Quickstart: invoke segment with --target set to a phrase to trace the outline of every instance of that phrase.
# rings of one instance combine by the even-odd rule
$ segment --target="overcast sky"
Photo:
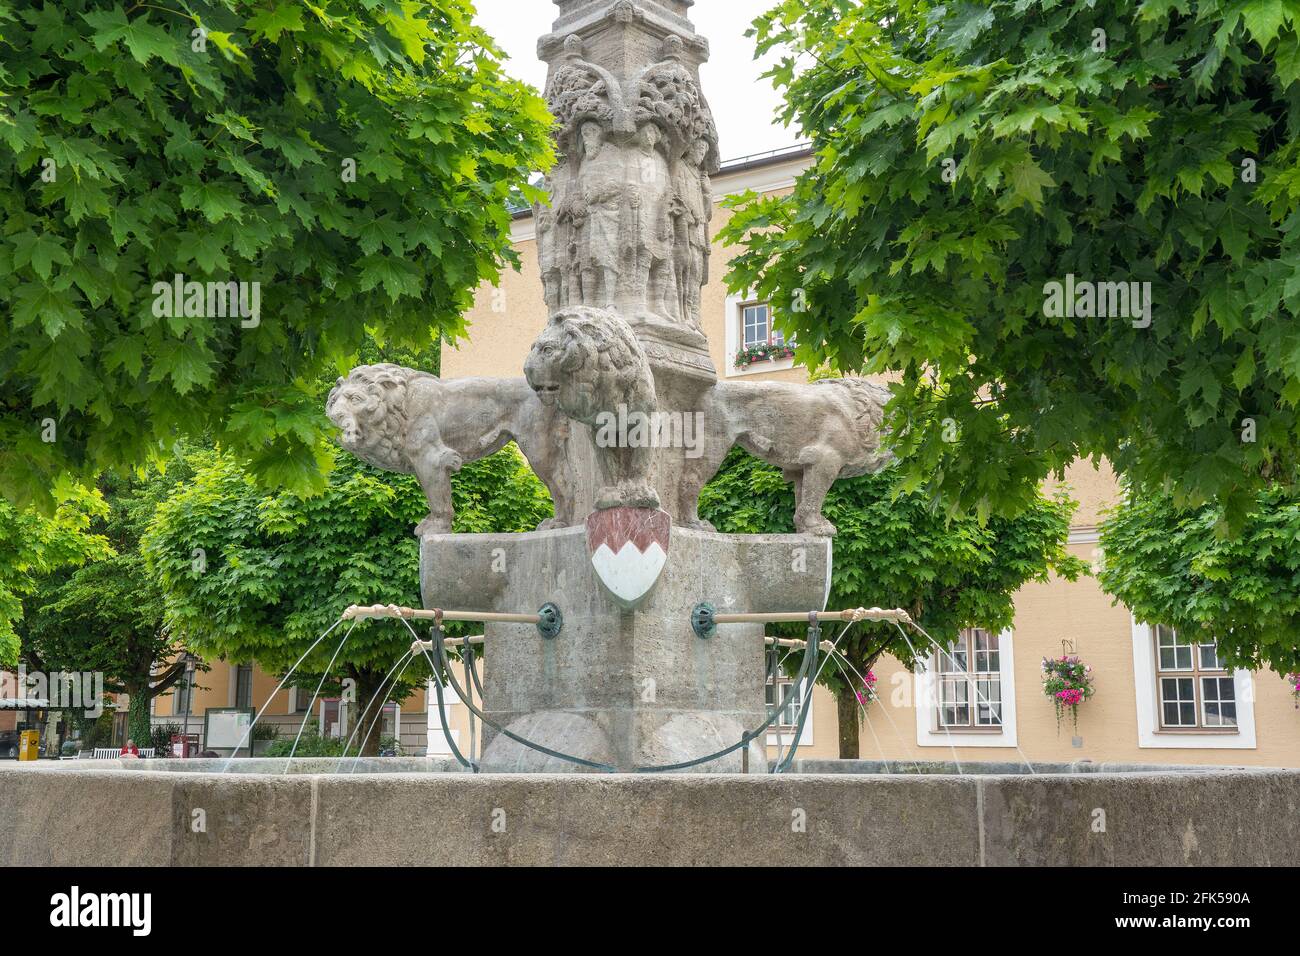
[[[753,59],[754,42],[743,35],[753,18],[774,5],[773,0],[698,0],[690,13],[698,31],[711,42],[711,61],[702,68],[702,82],[719,127],[721,151],[724,160],[794,145],[799,139],[796,131],[784,129],[774,118],[780,99],[769,80],[759,79],[767,67]],[[550,31],[557,9],[552,0],[475,0],[480,22],[511,57],[507,67],[516,76],[542,89],[545,83],[546,66],[536,59],[537,39]]]

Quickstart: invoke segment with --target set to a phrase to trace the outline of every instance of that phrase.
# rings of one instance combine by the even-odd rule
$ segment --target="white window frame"
[[[1138,735],[1138,747],[1146,749],[1256,749],[1253,675],[1247,670],[1237,669],[1230,673],[1234,679],[1237,710],[1237,726],[1235,734],[1228,729],[1203,732],[1161,728],[1159,720],[1159,689],[1156,668],[1155,628],[1131,618]]]
[[[305,714],[314,713],[321,698],[313,699],[313,693],[295,686],[289,688],[288,715],[293,716],[301,716]],[[299,708],[300,703],[312,703],[312,711],[305,711]]]
[[[814,742],[814,720],[815,712],[813,696],[815,686],[812,681],[805,679],[800,685],[800,699],[808,711],[798,743],[800,747],[812,746]],[[766,732],[766,745],[770,747],[789,747],[795,742],[793,728],[778,727],[775,723]],[[782,682],[778,679],[778,688],[783,687]],[[782,697],[778,696],[775,702],[779,704]],[[765,690],[768,683],[765,679]],[[798,711],[795,711],[797,720]]]
[[[754,344],[772,345],[776,335],[773,321],[774,315],[770,302],[756,300],[743,303],[738,307],[741,325],[741,343],[748,348],[748,328],[750,324],[749,312],[762,310],[766,313],[763,319],[763,326],[766,330],[766,334],[761,343],[755,342]],[[782,333],[780,345],[784,345],[784,337]]]
[[[735,359],[742,346],[742,334],[743,308],[748,305],[767,304],[749,291],[743,294],[735,294],[727,296],[726,305],[724,375],[728,377],[739,377],[785,370],[796,367],[794,357],[759,362],[742,369],[735,367]],[[769,303],[769,336],[771,332],[772,311]]]
[[[1018,746],[1016,696],[1015,689],[1013,632],[1009,629],[999,632],[999,670],[1001,689],[1002,724],[999,730],[991,728],[975,731],[956,729],[945,731],[938,719],[937,658],[933,652],[924,659],[924,666],[918,668],[914,676],[915,709],[917,742],[918,747],[950,747],[948,746],[1011,748]]]

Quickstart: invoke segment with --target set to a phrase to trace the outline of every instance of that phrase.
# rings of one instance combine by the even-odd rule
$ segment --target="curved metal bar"
[[[791,748],[784,761],[779,761],[777,765],[771,772],[777,774],[785,772],[793,762],[810,708],[812,688],[808,688],[807,700],[801,708],[792,739]],[[817,675],[816,660],[820,650],[820,622],[815,613],[809,615],[807,646],[805,654],[805,664],[811,663],[814,667],[813,674]]]
[[[806,679],[817,652],[810,646],[805,653],[797,679],[775,710],[770,712],[764,723],[754,730],[744,734],[740,741],[718,752],[689,761],[670,765],[636,768],[636,773],[668,772],[691,768],[720,758],[733,752],[766,732],[788,705],[793,696],[795,687]],[[800,711],[802,721],[810,705],[806,702]]]
[[[619,770],[612,766],[555,751],[515,734],[489,718],[474,704],[457,681],[448,666],[446,670],[449,684],[469,710],[482,721],[484,725],[490,727],[508,738],[537,751],[555,758],[605,772],[615,773]],[[439,660],[445,665],[446,659],[446,650],[436,631],[432,642]]]
[[[446,718],[447,714],[443,693],[443,672],[438,664],[425,649],[421,648],[429,664],[434,676],[434,687],[439,709],[439,715],[445,740],[454,756],[460,764],[475,773],[481,772],[478,764],[465,758],[453,738]],[[432,645],[441,649],[440,659],[445,659],[445,651],[441,637],[441,625],[431,628]]]
[[[440,629],[434,628],[431,642],[437,659],[430,658],[429,662],[436,675],[447,674],[447,683],[466,706],[482,723],[521,745],[557,759],[603,772],[618,773],[618,768],[554,750],[536,743],[508,730],[490,718],[472,702],[451,671]],[[745,746],[766,732],[789,704],[794,694],[794,688],[805,681],[817,657],[817,641],[810,641],[795,682],[774,710],[770,711],[764,723],[754,730],[744,734],[738,742],[716,752],[686,762],[633,768],[633,773],[661,773],[687,769],[719,759]],[[452,739],[444,721],[444,734],[457,760],[475,773],[481,772],[481,766],[464,758]],[[799,734],[802,730],[811,700],[806,700],[800,710]],[[483,690],[475,669],[471,668],[472,682],[482,697]],[[434,683],[441,713],[443,705],[442,684]],[[429,659],[429,650],[421,643],[420,651]],[[774,680],[777,669],[774,665],[768,672]],[[466,644],[462,652],[474,653]],[[797,734],[790,757],[797,748]],[[410,629],[409,621],[403,618],[403,623]],[[773,653],[774,664],[779,658]]]
[[[485,693],[475,665],[476,659],[472,645],[466,644],[462,650],[462,658],[467,661],[467,665],[471,683],[475,691],[478,693],[480,701],[485,700]]]

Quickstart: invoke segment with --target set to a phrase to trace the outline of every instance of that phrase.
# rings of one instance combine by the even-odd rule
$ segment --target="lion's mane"
[[[341,427],[343,414],[352,414],[357,427],[357,439],[353,441],[343,440],[343,447],[374,466],[402,473],[411,473],[412,466],[405,449],[408,426],[407,395],[411,381],[428,374],[392,364],[357,366],[346,378],[340,378],[328,397],[326,408],[328,417]],[[358,395],[366,399],[365,403],[349,402],[343,407],[345,400]]]
[[[654,381],[644,349],[625,320],[608,310],[585,307],[573,307],[556,312],[535,344],[525,371],[531,384],[536,385],[540,378],[550,378],[559,388],[557,404],[567,416],[590,425],[600,412],[614,412],[621,404],[631,411],[652,412],[655,405]],[[545,350],[548,345],[556,350],[548,355]]]

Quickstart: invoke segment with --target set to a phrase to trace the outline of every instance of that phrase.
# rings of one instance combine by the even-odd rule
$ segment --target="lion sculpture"
[[[326,414],[341,430],[342,447],[377,468],[416,476],[428,501],[430,512],[417,528],[416,534],[451,532],[454,513],[449,478],[466,463],[491,455],[513,440],[551,493],[556,513],[537,530],[565,527],[575,523],[575,483],[565,452],[569,425],[565,418],[541,402],[524,379],[470,378],[443,380],[424,372],[390,364],[355,367],[347,378],[339,378],[327,401]]]
[[[556,311],[534,344],[525,364],[525,378],[545,407],[556,407],[568,417],[599,430],[613,420],[626,421],[653,417],[656,407],[655,385],[646,353],[625,320],[610,310],[579,306]],[[660,508],[660,499],[651,482],[654,461],[651,443],[635,440],[635,435],[621,435],[613,442],[596,441],[596,460],[600,475],[594,505],[597,511],[616,507]]]
[[[681,524],[712,530],[710,525],[698,516],[698,494],[720,468],[729,450],[737,444],[757,457],[781,469],[786,480],[794,484],[796,503],[794,521],[797,532],[832,537],[837,529],[821,513],[828,490],[838,478],[874,473],[894,459],[881,445],[885,404],[890,400],[889,390],[861,378],[842,378],[803,384],[776,382],[718,382],[708,393],[705,412],[706,434],[701,457],[690,462],[683,480],[689,484],[681,500],[690,503],[691,514],[678,517]]]

